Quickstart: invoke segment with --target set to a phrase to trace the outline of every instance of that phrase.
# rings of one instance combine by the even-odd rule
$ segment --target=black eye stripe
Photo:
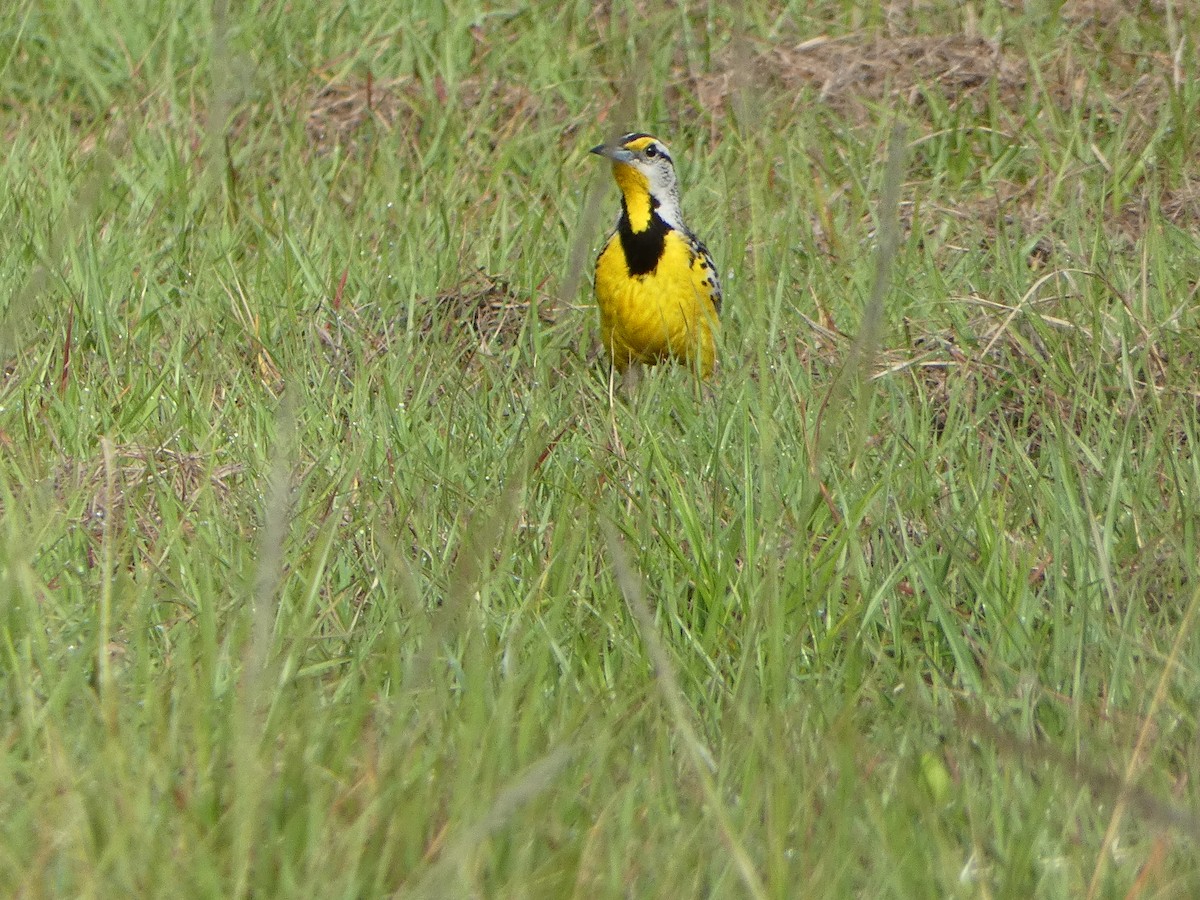
[[[666,147],[658,140],[654,138],[649,134],[640,132],[625,135],[618,139],[615,146],[631,151],[636,155],[645,160],[664,160],[673,165],[672,157]],[[629,145],[644,139],[649,139],[644,147],[639,150],[633,150]]]
[[[661,144],[653,143],[644,148],[642,152],[645,158],[651,160],[662,159],[670,162],[671,158],[665,148]]]

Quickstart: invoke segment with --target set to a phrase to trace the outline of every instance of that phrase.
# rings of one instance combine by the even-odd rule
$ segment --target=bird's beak
[[[597,154],[607,158],[615,162],[630,163],[634,158],[633,152],[621,147],[616,147],[605,144],[600,144],[590,150],[591,153]]]

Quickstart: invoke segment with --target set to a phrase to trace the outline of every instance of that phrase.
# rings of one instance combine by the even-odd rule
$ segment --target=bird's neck
[[[644,174],[631,166],[619,163],[613,165],[614,176],[623,196],[623,211],[633,233],[640,233],[656,227],[655,218],[670,229],[683,230],[678,191],[674,183],[654,189]]]
[[[650,229],[653,215],[657,204],[651,194],[648,181],[643,174],[629,166],[617,164],[613,167],[615,179],[623,195],[623,214],[633,233],[641,233]]]

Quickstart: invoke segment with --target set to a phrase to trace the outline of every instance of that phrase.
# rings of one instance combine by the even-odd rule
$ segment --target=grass
[[[869,5],[487,5],[98,3],[19,0],[0,11],[1,170],[0,375],[0,886],[11,896],[1188,896],[1200,890],[1197,754],[1200,479],[1196,292],[1200,281],[1197,14],[1187,4]],[[702,396],[681,370],[650,372],[631,401],[610,405],[585,270],[617,201],[607,175],[585,151],[616,128],[658,131],[679,161],[688,217],[716,254],[728,296],[721,373]],[[900,124],[900,180],[886,176],[889,143]]]

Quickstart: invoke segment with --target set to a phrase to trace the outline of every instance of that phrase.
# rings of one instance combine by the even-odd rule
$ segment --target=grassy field
[[[1200,9],[1180,2],[743,4],[383,2],[9,0],[0,14],[0,696],[0,894],[24,897],[1183,897],[1200,895],[1200,578],[1200,49]],[[618,204],[608,171],[586,148],[625,129],[652,130],[670,144],[683,180],[685,214],[716,255],[727,295],[721,369],[710,392],[677,369],[649,372],[633,397],[611,403],[591,299],[590,266]]]

